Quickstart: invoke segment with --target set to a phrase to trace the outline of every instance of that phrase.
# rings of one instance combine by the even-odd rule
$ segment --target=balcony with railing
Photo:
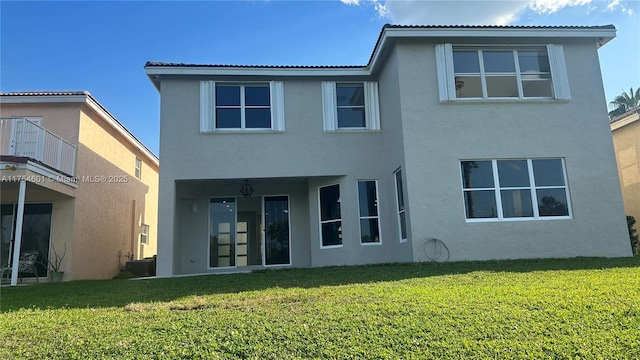
[[[0,155],[6,155],[20,157],[25,157],[39,162],[44,165],[67,175],[74,176],[75,170],[77,151],[77,147],[36,123],[26,118],[0,118]]]

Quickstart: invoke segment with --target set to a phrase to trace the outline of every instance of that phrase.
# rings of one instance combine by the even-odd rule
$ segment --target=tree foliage
[[[609,114],[610,118],[621,115],[630,110],[640,106],[640,87],[634,91],[632,86],[628,94],[625,90],[619,95],[614,98],[614,100],[609,103],[610,109]]]

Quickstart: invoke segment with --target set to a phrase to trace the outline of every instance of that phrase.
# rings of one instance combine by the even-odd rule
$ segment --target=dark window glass
[[[268,86],[245,86],[245,106],[270,106],[270,90]]]
[[[223,108],[217,108],[216,111],[216,128],[241,128],[241,110],[238,108],[229,109]]]
[[[505,218],[520,217],[533,217],[533,210],[530,190],[502,190],[501,195],[503,215]]]
[[[216,106],[240,106],[240,86],[216,86]]]
[[[270,109],[266,108],[253,109],[249,108],[245,112],[245,128],[271,128],[271,114]]]
[[[321,221],[333,220],[341,218],[340,201],[340,194],[339,185],[334,185],[320,188],[320,199],[321,217]]]
[[[360,219],[361,237],[361,243],[375,243],[380,242],[380,238],[378,220],[377,218],[373,219]]]
[[[550,69],[548,57],[546,53],[541,51],[533,51],[519,50],[518,53],[519,66],[522,73],[531,72],[550,72]]]
[[[517,78],[516,76],[486,76],[487,97],[519,97],[519,94]]]
[[[515,64],[513,55],[513,51],[483,51],[483,59],[485,72],[515,72]]]
[[[568,216],[569,214],[565,188],[560,188],[558,189],[538,189],[537,192],[539,215],[542,216]]]
[[[496,202],[495,192],[492,190],[481,190],[477,191],[465,191],[465,205],[468,219],[477,218],[495,218],[498,216]]]
[[[363,85],[345,85],[337,84],[336,88],[337,106],[364,106],[364,89]]]
[[[378,216],[376,185],[376,181],[359,181],[358,184],[359,209],[361,217],[370,216]]]
[[[476,76],[456,76],[455,80],[456,92],[456,98],[482,98],[483,96],[481,77],[478,75]]]
[[[406,239],[407,237],[407,232],[406,219],[405,212],[403,212],[399,214],[400,218],[400,223],[401,239]]]
[[[335,221],[337,222],[322,223],[322,246],[342,245],[341,221]]]
[[[365,116],[365,112],[364,108],[338,108],[338,128],[364,128],[366,125]]]
[[[532,160],[535,183],[536,186],[565,186],[564,177],[561,159],[542,159],[540,160]]]
[[[405,206],[404,201],[402,179],[401,171],[399,171],[395,174],[397,190],[398,212],[404,210]]]
[[[492,165],[492,161],[461,161],[461,166],[463,181],[463,186],[465,189],[474,188],[494,188],[494,183]]]
[[[480,73],[480,69],[478,53],[477,51],[469,50],[470,51],[458,50],[453,52],[454,70],[455,73]]]
[[[529,187],[530,185],[527,162],[526,160],[501,160],[497,162],[500,186],[503,187]]]

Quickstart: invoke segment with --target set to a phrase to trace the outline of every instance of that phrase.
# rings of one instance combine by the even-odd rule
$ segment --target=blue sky
[[[159,95],[146,76],[143,67],[146,61],[222,64],[297,65],[366,65],[383,24],[489,24],[512,25],[615,25],[619,36],[599,51],[607,101],[631,87],[640,87],[640,0],[532,0],[512,1],[350,0],[290,1],[278,0],[177,2],[173,1],[15,1],[1,0],[0,5],[0,91],[87,90],[157,155],[159,139]]]

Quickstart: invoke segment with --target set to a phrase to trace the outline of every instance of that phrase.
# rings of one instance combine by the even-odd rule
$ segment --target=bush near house
[[[242,274],[163,279],[88,281],[37,285],[2,289],[0,321],[0,358],[5,359],[224,359],[395,358],[416,359],[437,358],[560,359],[636,359],[640,348],[640,257],[616,259],[523,260],[519,261],[407,264],[279,270]]]
[[[636,219],[632,216],[626,216],[629,234],[632,250],[634,255],[640,255],[640,246],[639,235],[637,234],[637,230],[633,227],[636,223]]]

